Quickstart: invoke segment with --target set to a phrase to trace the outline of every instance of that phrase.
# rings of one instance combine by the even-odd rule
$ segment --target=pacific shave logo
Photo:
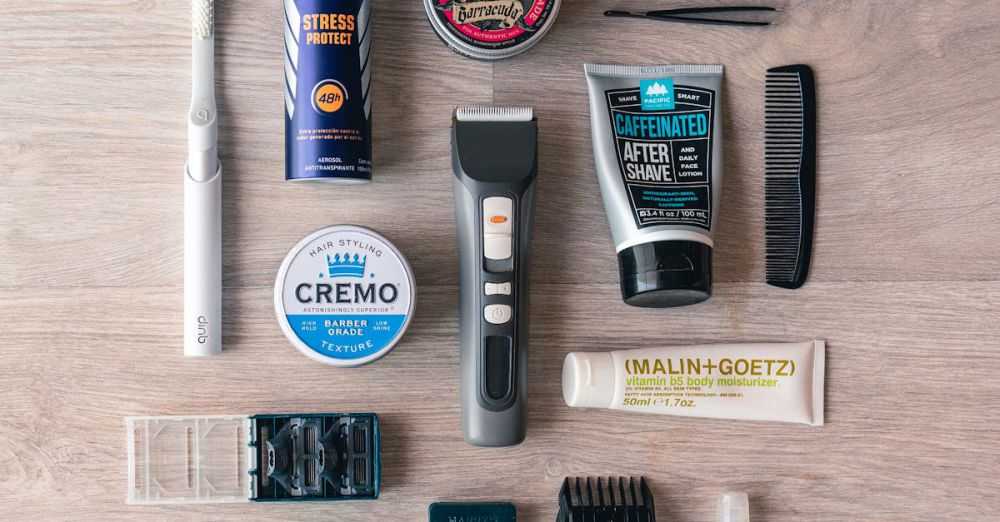
[[[664,78],[653,80],[641,80],[640,84],[641,100],[642,111],[652,111],[675,110],[675,104],[674,81],[670,78]]]

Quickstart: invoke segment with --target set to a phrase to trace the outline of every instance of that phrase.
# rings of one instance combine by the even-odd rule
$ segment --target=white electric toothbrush
[[[192,6],[192,99],[189,113],[188,132],[189,145],[184,188],[185,199],[184,218],[185,227],[184,280],[184,352],[186,356],[205,356],[222,354],[221,296],[221,164],[218,158],[217,142],[218,132],[214,80],[214,0],[193,0]]]

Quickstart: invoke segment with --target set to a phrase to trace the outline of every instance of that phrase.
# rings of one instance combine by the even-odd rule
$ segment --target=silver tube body
[[[723,71],[722,65],[621,66],[588,64],[585,68],[589,91],[594,157],[612,236],[617,252],[636,245],[657,241],[696,241],[712,247],[723,176],[723,139],[721,94]],[[696,123],[691,120],[692,115],[702,115]]]

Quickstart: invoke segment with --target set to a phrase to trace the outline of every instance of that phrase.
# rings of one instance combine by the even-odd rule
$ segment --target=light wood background
[[[661,520],[713,520],[716,495],[727,488],[749,491],[755,520],[996,520],[1000,511],[1000,326],[1000,3],[986,1],[768,2],[786,7],[778,26],[757,30],[603,19],[603,9],[693,5],[680,2],[567,0],[552,32],[531,52],[495,65],[462,58],[438,42],[416,1],[375,1],[375,181],[366,187],[344,188],[284,183],[281,1],[218,1],[218,55],[224,183],[225,356],[205,361],[182,358],[182,176],[190,83],[188,2],[144,0],[0,0],[0,472],[0,517],[7,519],[169,519],[422,520],[431,501],[512,500],[524,520],[554,520],[558,487],[565,476],[643,474],[650,479]],[[642,310],[620,301],[614,254],[594,171],[582,64],[586,62],[725,64],[726,179],[716,253],[716,295],[707,303],[682,309]],[[459,429],[456,257],[448,136],[450,112],[457,103],[533,103],[541,116],[541,160],[534,245],[528,441],[516,448],[478,449],[463,444]],[[384,496],[376,502],[126,507],[124,415],[258,413],[291,411],[375,411],[384,419]],[[826,427],[669,418],[566,408],[560,396],[560,366],[567,351],[738,341],[797,341],[815,338],[828,340]],[[344,222],[368,225],[393,239],[414,265],[419,290],[417,316],[402,343],[387,358],[360,369],[334,369],[312,362],[290,347],[276,323],[270,297],[276,269],[290,246],[319,227]],[[820,102],[819,207],[813,277],[799,292],[763,285],[762,105],[765,68],[806,61],[817,71]]]

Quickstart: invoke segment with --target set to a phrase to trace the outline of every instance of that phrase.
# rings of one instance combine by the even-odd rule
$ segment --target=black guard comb
[[[576,478],[565,478],[559,494],[559,511],[556,522],[656,522],[652,495],[644,477],[639,477],[637,491],[635,478],[631,477],[605,478]]]
[[[769,285],[792,289],[801,287],[807,278],[810,262],[814,231],[816,191],[816,105],[815,82],[812,69],[808,65],[796,64],[769,69],[766,76],[765,89],[765,212],[766,280]]]

